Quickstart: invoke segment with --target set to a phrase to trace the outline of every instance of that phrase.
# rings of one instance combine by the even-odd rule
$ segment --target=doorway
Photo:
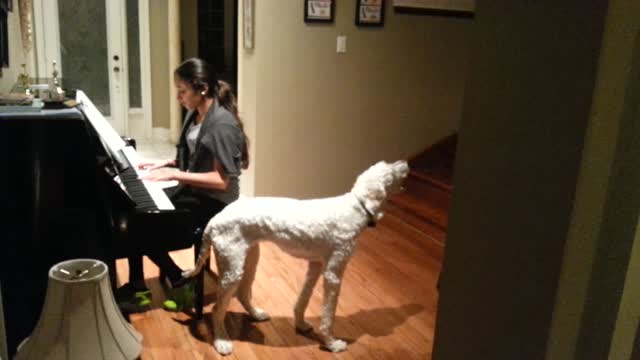
[[[38,56],[38,75],[42,78],[52,77],[54,60],[64,89],[81,89],[88,95],[100,111],[120,135],[141,136],[146,137],[151,128],[149,116],[150,100],[146,95],[150,92],[144,90],[150,86],[148,23],[148,0],[37,0],[34,5],[34,13],[36,21],[36,38],[45,40],[39,43]],[[56,31],[38,31],[38,29],[59,29]]]
[[[203,0],[198,0],[198,55],[214,67],[218,79],[228,82],[235,91],[237,82],[237,40],[238,18],[238,0],[225,0],[221,1]]]

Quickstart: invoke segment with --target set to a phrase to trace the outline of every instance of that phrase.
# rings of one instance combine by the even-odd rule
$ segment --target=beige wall
[[[440,279],[439,301],[433,359],[469,359],[545,359],[567,237],[574,230],[578,236],[589,236],[596,225],[583,221],[584,229],[574,229],[574,196],[584,178],[580,174],[584,143],[590,119],[592,108],[607,2],[523,2],[489,0],[479,1],[471,48],[471,63],[456,157],[453,203],[450,212],[446,254]],[[592,190],[598,182],[607,182],[606,159],[597,159],[605,174],[588,180]],[[592,199],[577,199],[581,207],[600,200],[597,192]],[[597,206],[587,215],[597,222],[600,217]],[[572,343],[559,342],[553,346],[572,348]],[[605,149],[611,148],[610,138],[603,144],[596,144]],[[555,356],[549,359],[565,360],[573,357]],[[584,356],[575,359],[605,358]],[[576,243],[575,251],[581,252],[580,244]],[[577,326],[563,321],[563,326]],[[567,292],[567,300],[575,295]]]
[[[182,42],[183,48],[182,52],[185,59],[198,56],[198,0],[180,0],[180,25]]]
[[[640,285],[638,280],[640,277],[640,221],[635,228],[636,231],[624,287],[619,309],[617,313],[616,323],[610,348],[609,359],[631,359],[635,336],[639,325],[640,315]],[[640,122],[640,117],[636,121]]]
[[[169,101],[174,99],[169,99],[169,91],[168,87],[169,83],[168,74],[169,65],[168,32],[168,0],[153,0],[150,4],[150,12],[149,16],[150,26],[151,81],[152,91],[152,108],[153,116],[152,123],[154,128],[169,128]]]
[[[589,356],[605,359],[614,327],[616,334],[610,347],[609,359],[629,359],[640,314],[640,289],[638,285],[640,244],[637,240],[628,272],[624,300],[617,311],[630,253],[638,221],[637,213],[640,197],[637,193],[638,174],[640,142],[632,124],[639,124],[640,83],[640,3],[621,0],[613,0],[610,5],[603,42],[602,54],[599,61],[598,78],[576,194],[572,222],[567,241],[547,354],[547,359],[579,359]]]
[[[10,67],[2,69],[2,77],[0,77],[0,92],[9,92],[15,83],[16,84],[18,75],[22,72],[21,64],[27,64],[27,70],[32,78],[35,76],[34,70],[35,66],[34,65],[35,61],[32,59],[34,50],[32,50],[30,56],[25,55],[22,47],[20,27],[18,7],[18,0],[13,0],[13,11],[8,14],[9,51],[9,63]]]
[[[349,191],[357,174],[376,161],[407,158],[419,152],[426,146],[458,130],[468,61],[468,46],[473,21],[468,19],[394,14],[388,0],[385,26],[381,28],[359,28],[354,25],[355,7],[352,1],[337,1],[335,25],[308,25],[303,22],[303,1],[287,0],[275,2],[255,1],[255,48],[249,51],[242,48],[242,32],[239,30],[239,84],[240,110],[251,135],[254,168],[244,174],[241,185],[243,193],[262,195],[280,195],[304,198],[333,195]],[[344,54],[336,54],[336,39],[337,35],[346,35],[348,52]]]
[[[256,57],[254,53],[254,49],[243,49],[243,34],[242,21],[240,20],[238,26],[238,76],[237,80],[238,104],[240,115],[244,124],[244,130],[249,139],[249,147],[250,165],[248,169],[244,170],[240,179],[240,190],[243,195],[255,195],[256,166],[255,162],[256,156],[256,150],[260,144],[260,140],[256,134],[256,105],[257,93],[256,82],[257,74]],[[243,19],[242,3],[243,2],[239,1],[239,19]]]

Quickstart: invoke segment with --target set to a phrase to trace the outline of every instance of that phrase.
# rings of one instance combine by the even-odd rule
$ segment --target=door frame
[[[131,129],[143,129],[133,134],[138,137],[150,138],[152,131],[152,106],[150,48],[149,0],[138,0],[140,59],[141,98],[142,108],[129,108],[129,98],[128,75],[121,71],[121,99],[120,104],[113,104],[114,94],[113,65],[114,67],[113,52],[114,46],[121,46],[121,55],[120,67],[128,72],[126,25],[126,8],[123,1],[105,0],[108,26],[119,26],[121,30],[116,32],[120,34],[118,38],[114,38],[111,31],[107,31],[109,46],[108,60],[109,72],[109,85],[112,113],[118,106],[123,107],[122,113],[127,115],[123,117],[122,129],[123,135],[130,135]],[[36,60],[36,77],[50,77],[53,70],[52,65],[54,59],[57,64],[61,64],[60,44],[60,36],[59,31],[45,31],[45,29],[59,29],[58,0],[34,0],[33,7]],[[129,119],[135,114],[142,114],[142,124],[134,126]],[[57,65],[57,69],[61,77],[63,77],[61,66]]]

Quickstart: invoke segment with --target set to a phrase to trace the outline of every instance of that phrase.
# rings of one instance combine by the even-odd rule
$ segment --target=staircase
[[[449,208],[453,188],[452,181],[457,139],[457,134],[454,134],[433,145],[420,154],[409,160],[410,173],[405,183],[405,191],[394,195],[389,198],[386,210],[387,221],[395,224],[395,229],[404,226],[414,232],[414,238],[418,238],[421,246],[426,248],[437,260],[442,260],[447,233]]]

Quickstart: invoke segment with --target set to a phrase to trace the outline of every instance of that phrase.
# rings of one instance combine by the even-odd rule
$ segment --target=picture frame
[[[356,5],[355,24],[358,26],[384,26],[385,4],[385,0],[357,0]]]
[[[304,23],[333,23],[335,15],[335,0],[304,0]]]
[[[394,11],[401,13],[432,15],[438,15],[460,17],[473,17],[475,12],[475,0],[393,0]]]

